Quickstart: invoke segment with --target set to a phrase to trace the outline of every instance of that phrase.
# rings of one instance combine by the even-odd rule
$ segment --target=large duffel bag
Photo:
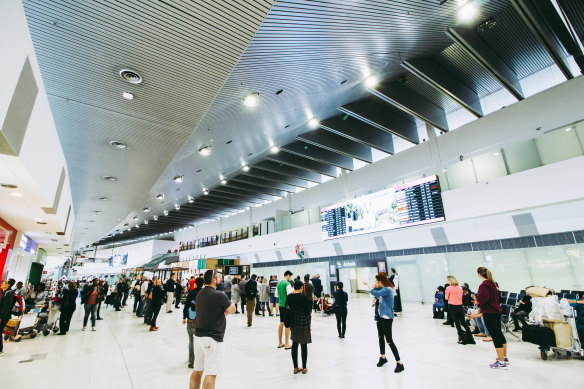
[[[549,347],[556,347],[556,337],[554,331],[550,328],[538,326],[530,325],[525,325],[522,330],[522,341],[529,342],[540,346]]]

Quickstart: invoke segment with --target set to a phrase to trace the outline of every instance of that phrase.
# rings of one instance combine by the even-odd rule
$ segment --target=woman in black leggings
[[[477,270],[478,275],[482,282],[477,292],[476,299],[479,305],[479,310],[483,315],[483,319],[486,327],[492,337],[494,346],[497,354],[497,360],[490,367],[496,369],[507,369],[510,361],[507,357],[507,345],[506,340],[501,328],[501,317],[502,309],[499,298],[499,291],[494,281],[490,270],[484,267],[479,267]]]
[[[308,373],[307,365],[308,349],[307,345],[311,342],[311,323],[312,301],[303,292],[303,288],[304,284],[300,280],[296,280],[294,284],[294,292],[286,297],[286,326],[289,326],[291,331],[291,338],[293,342],[292,347],[292,357],[294,369],[292,373],[297,374],[302,371],[302,375]],[[299,345],[301,349],[302,369],[298,365],[298,349]]]
[[[396,361],[396,366],[393,372],[398,373],[404,370],[404,366],[400,359],[399,353],[392,336],[392,327],[394,316],[393,304],[395,292],[392,284],[387,277],[385,273],[381,272],[376,277],[376,281],[372,289],[367,282],[363,282],[370,290],[371,295],[376,298],[375,311],[375,318],[377,322],[377,329],[379,341],[380,355],[380,359],[376,366],[380,367],[388,362],[385,353],[385,343],[386,341],[391,350]]]
[[[347,310],[348,295],[343,289],[343,282],[338,282],[336,286],[336,290],[334,293],[334,304],[333,304],[335,316],[336,316],[338,334],[339,338],[344,338],[346,330],[346,320],[348,311]]]

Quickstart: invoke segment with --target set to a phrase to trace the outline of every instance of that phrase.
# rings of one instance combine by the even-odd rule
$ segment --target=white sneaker
[[[84,326],[82,329],[82,331],[86,331],[86,327]]]
[[[92,327],[91,331],[96,331],[95,327]]]

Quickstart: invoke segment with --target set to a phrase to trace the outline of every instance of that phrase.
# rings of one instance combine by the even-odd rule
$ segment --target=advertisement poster
[[[127,259],[128,255],[127,253],[125,254],[114,254],[114,255],[110,257],[110,266],[113,267],[126,266],[127,264]]]

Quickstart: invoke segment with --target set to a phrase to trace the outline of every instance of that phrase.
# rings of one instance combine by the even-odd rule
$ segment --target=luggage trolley
[[[29,313],[21,315],[22,316],[10,319],[5,328],[3,336],[5,340],[11,340],[17,342],[21,341],[23,335],[27,336],[33,339],[37,336],[36,326],[38,319],[37,314],[42,310],[39,308],[34,308],[29,311]]]
[[[571,306],[571,316],[565,316],[565,323],[560,323],[553,321],[548,321],[544,319],[544,325],[553,329],[556,336],[556,346],[539,346],[540,355],[543,360],[547,360],[549,351],[553,351],[557,359],[561,358],[565,353],[568,357],[578,355],[584,359],[584,349],[582,346],[582,342],[584,339],[580,339],[576,327],[576,312]]]

